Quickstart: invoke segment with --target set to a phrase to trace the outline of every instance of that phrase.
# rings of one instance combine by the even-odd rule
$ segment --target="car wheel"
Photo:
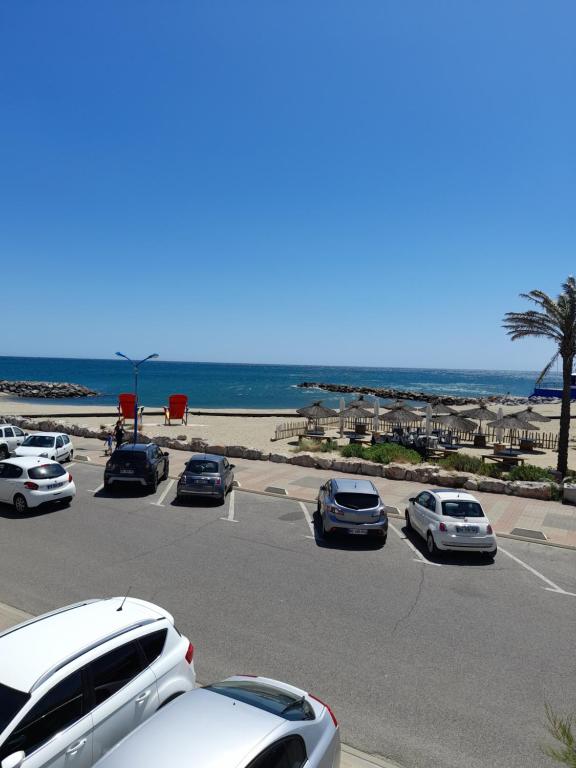
[[[405,526],[407,530],[408,531],[412,531],[413,527],[410,518],[409,511],[407,508],[405,511]]]
[[[488,552],[484,552],[482,553],[485,559],[492,561],[494,560],[497,554],[497,547],[493,550]]]
[[[169,464],[167,461],[165,464],[165,468],[163,474],[161,478],[163,481],[168,479],[169,473]]]
[[[13,502],[15,509],[18,514],[22,514],[26,513],[28,509],[28,505],[26,500],[24,496],[18,493],[14,498]]]
[[[323,540],[327,541],[330,539],[331,535],[326,529],[324,522],[324,520],[322,516],[320,516],[320,527],[321,535]]]
[[[149,488],[152,493],[154,493],[157,491],[158,483],[158,477],[156,473],[151,483],[149,484]]]
[[[432,557],[437,555],[439,551],[434,541],[433,534],[429,531],[426,538],[428,554]]]
[[[70,463],[73,459],[73,457],[74,453],[73,450],[71,450],[68,456],[68,460]]]
[[[1,446],[0,449],[0,460],[3,460],[8,458],[9,456],[9,452],[6,446]]]

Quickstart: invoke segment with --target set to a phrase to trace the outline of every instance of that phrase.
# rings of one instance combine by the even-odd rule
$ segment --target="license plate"
[[[457,526],[455,530],[459,533],[478,533],[479,530],[478,526]]]
[[[134,470],[130,469],[121,469],[120,472],[120,474],[126,474],[130,475],[134,474]]]
[[[199,484],[206,485],[210,482],[206,479],[197,479],[193,481],[196,483],[194,484]]]
[[[45,487],[49,490],[51,490],[59,488],[63,486],[65,484],[61,482],[59,483],[54,483],[47,486]]]
[[[367,535],[367,532],[368,533],[366,529],[358,528],[351,528],[350,530],[349,528],[349,533],[353,535]]]

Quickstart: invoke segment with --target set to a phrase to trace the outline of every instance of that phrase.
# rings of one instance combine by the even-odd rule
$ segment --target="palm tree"
[[[556,300],[552,298],[542,291],[534,290],[520,296],[534,303],[539,309],[522,312],[507,312],[502,324],[513,341],[525,337],[541,337],[553,340],[557,346],[557,350],[538,378],[537,384],[544,378],[558,358],[562,358],[563,383],[558,450],[558,459],[557,468],[563,477],[567,475],[568,461],[568,450],[570,423],[570,394],[572,370],[576,353],[576,279],[570,275],[562,285],[562,291]]]

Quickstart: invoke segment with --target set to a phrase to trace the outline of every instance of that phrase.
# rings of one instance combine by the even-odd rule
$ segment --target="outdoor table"
[[[525,459],[521,457],[516,453],[499,453],[495,454],[486,454],[482,455],[482,461],[484,464],[486,459],[490,460],[505,466],[516,466],[519,464],[524,465]]]

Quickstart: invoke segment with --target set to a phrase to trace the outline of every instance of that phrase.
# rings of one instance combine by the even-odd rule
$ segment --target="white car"
[[[0,634],[0,765],[4,768],[41,768],[89,768],[119,741],[168,702],[194,687],[193,645],[174,626],[173,616],[160,607],[139,599],[119,597],[93,600],[65,607],[23,623]]]
[[[21,428],[8,424],[0,424],[0,460],[8,457],[18,446],[22,444],[27,435]]]
[[[479,501],[471,494],[451,489],[424,490],[415,497],[409,499],[409,504],[405,511],[406,527],[415,531],[425,539],[429,553],[432,557],[440,551],[456,550],[481,552],[493,560],[497,553],[497,541],[490,522],[486,516]]]
[[[69,503],[76,494],[76,490],[72,476],[59,462],[33,457],[12,458],[0,462],[0,502],[12,504],[20,515],[25,513],[27,509],[37,507],[43,504],[58,503]]]
[[[73,460],[73,445],[68,435],[64,433],[46,432],[37,432],[27,436],[23,442],[14,452],[16,456],[38,456],[58,461]]]

